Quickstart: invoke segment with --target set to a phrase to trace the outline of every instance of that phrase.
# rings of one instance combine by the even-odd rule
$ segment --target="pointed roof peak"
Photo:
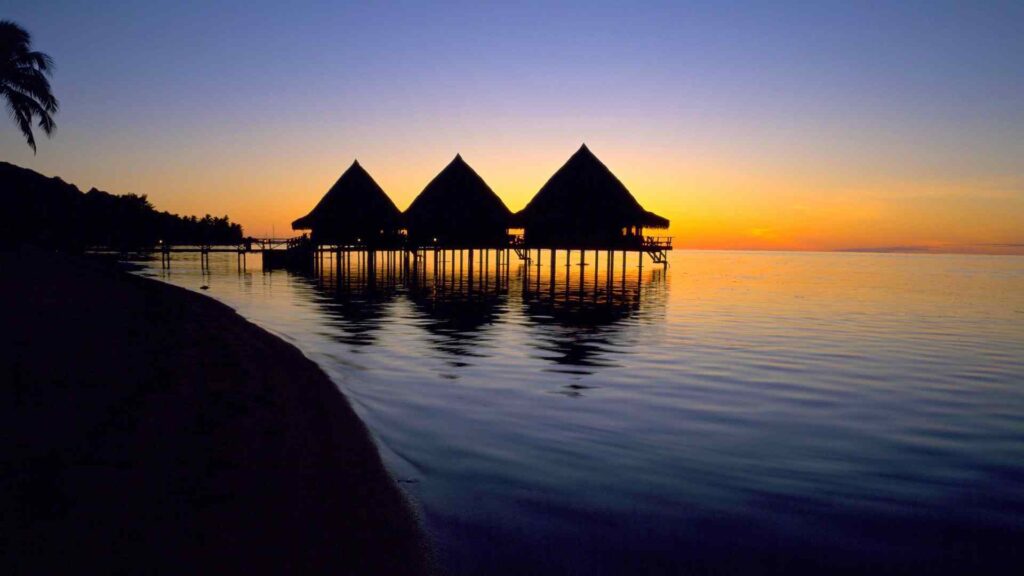
[[[591,165],[596,164],[604,167],[604,164],[584,143],[570,158],[567,162],[567,164],[577,165],[581,163],[584,165]]]
[[[596,155],[592,152],[588,146],[584,142],[574,155],[572,156],[577,158],[582,157],[592,159],[597,159]]]
[[[398,219],[400,211],[367,171],[355,160],[342,174],[309,214],[293,222],[293,229],[309,229],[319,226],[335,230],[365,226],[369,223],[389,225]]]
[[[519,214],[521,221],[545,222],[549,226],[579,226],[578,214],[585,213],[590,221],[627,225],[640,224],[657,227],[668,227],[668,221],[643,209],[625,186],[611,171],[586,145],[582,144],[580,148],[563,164]]]
[[[343,172],[342,177],[343,179],[346,175],[359,174],[365,174],[368,176],[367,172],[358,161],[359,160],[354,160],[352,164]]]
[[[462,158],[461,154],[457,154],[445,168],[446,169],[457,169],[461,170],[468,169],[472,172],[472,169],[466,161]]]
[[[459,216],[451,216],[456,219],[465,218],[465,222],[472,222],[474,218],[472,212],[477,209],[483,217],[501,220],[509,217],[511,213],[501,200],[473,168],[462,158],[461,154],[457,154],[450,163],[435,176],[412,202],[405,212],[406,218],[414,222],[424,219],[437,218],[439,214],[449,211]]]

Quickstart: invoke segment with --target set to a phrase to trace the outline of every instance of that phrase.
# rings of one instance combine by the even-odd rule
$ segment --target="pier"
[[[598,296],[625,292],[628,266],[636,266],[641,279],[645,259],[666,268],[673,237],[645,235],[645,228],[666,229],[670,221],[644,209],[617,177],[583,144],[545,184],[521,211],[513,213],[474,169],[459,154],[429,182],[403,213],[357,160],[350,165],[308,214],[292,222],[292,229],[309,233],[287,238],[242,238],[231,244],[172,245],[166,241],[134,253],[159,253],[163,268],[170,268],[173,254],[197,253],[202,269],[208,269],[211,253],[235,253],[239,270],[246,269],[248,254],[260,253],[264,269],[285,268],[309,272],[318,278],[330,278],[338,290],[386,290],[401,286],[415,292],[438,296],[501,293],[509,287],[514,253],[525,293],[555,298],[557,294]]]
[[[470,303],[505,294],[514,285],[526,299],[552,303],[595,304],[630,301],[639,297],[646,266],[668,267],[667,251],[672,249],[671,237],[645,237],[628,246],[613,249],[553,248],[528,248],[522,235],[512,234],[504,247],[462,248],[407,245],[382,249],[356,244],[313,244],[309,237],[277,238],[250,238],[237,244],[172,246],[166,244],[125,254],[159,256],[162,269],[170,271],[175,256],[198,255],[200,269],[210,271],[210,254],[235,254],[238,273],[246,272],[250,255],[259,255],[256,265],[267,271],[282,269],[310,278],[324,291],[341,296],[376,297],[400,291],[425,302]],[[93,252],[117,252],[98,249]]]

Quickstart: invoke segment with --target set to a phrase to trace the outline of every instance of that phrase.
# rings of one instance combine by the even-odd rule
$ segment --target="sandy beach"
[[[0,518],[0,556],[7,573],[119,572],[134,573],[423,573],[429,568],[424,541],[411,510],[384,467],[368,433],[335,385],[294,347],[243,319],[228,307],[201,295],[126,273],[109,264],[35,250],[0,250],[0,369],[4,398],[0,406]]]

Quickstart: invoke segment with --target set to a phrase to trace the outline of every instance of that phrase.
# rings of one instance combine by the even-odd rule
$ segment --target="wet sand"
[[[0,250],[0,375],[3,393],[0,409],[0,556],[6,573],[123,572],[202,573],[423,573],[429,567],[424,542],[412,512],[383,465],[367,431],[331,380],[296,348],[248,322],[226,306],[195,293],[125,273],[112,265],[51,253],[25,250]]]

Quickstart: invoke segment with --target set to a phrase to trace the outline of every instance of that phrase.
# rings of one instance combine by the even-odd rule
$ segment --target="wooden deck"
[[[247,238],[237,243],[213,244],[185,244],[175,245],[163,243],[150,247],[123,249],[104,247],[92,247],[87,251],[97,253],[160,254],[162,264],[169,267],[171,254],[199,253],[203,266],[207,266],[209,253],[235,253],[242,262],[247,253],[260,253],[283,265],[308,256],[311,261],[317,253],[354,252],[368,252],[406,253],[417,255],[431,251],[443,252],[462,249],[429,245],[414,246],[407,242],[382,246],[370,246],[362,243],[348,244],[314,244],[307,236],[283,238]],[[668,266],[667,252],[673,250],[672,237],[639,236],[623,238],[619,241],[605,245],[534,246],[526,243],[522,234],[509,234],[507,246],[500,248],[488,247],[486,251],[515,251],[519,258],[528,263],[534,261],[533,254],[539,255],[543,249],[549,252],[564,250],[568,252],[637,252],[648,255],[653,263]],[[466,247],[470,251],[477,247]]]

